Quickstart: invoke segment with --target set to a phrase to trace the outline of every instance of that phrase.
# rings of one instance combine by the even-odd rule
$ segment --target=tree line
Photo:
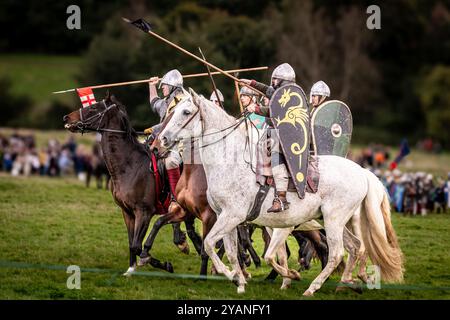
[[[329,84],[333,98],[344,100],[353,109],[355,129],[362,140],[375,140],[395,144],[404,136],[413,141],[426,136],[432,137],[445,145],[450,146],[450,130],[446,127],[450,120],[450,1],[417,1],[401,0],[393,2],[344,0],[224,1],[203,0],[197,1],[170,0],[166,1],[120,0],[99,3],[87,0],[51,2],[47,0],[29,3],[3,0],[7,10],[0,10],[0,24],[16,26],[0,43],[0,49],[14,52],[79,53],[84,57],[78,77],[79,85],[85,85],[146,78],[156,75],[162,76],[168,69],[177,68],[184,73],[205,71],[199,63],[121,21],[121,16],[136,18],[143,17],[152,22],[155,32],[195,53],[201,47],[207,59],[223,68],[233,68],[266,65],[270,67],[270,72],[239,75],[268,83],[271,70],[279,63],[288,62],[296,69],[298,83],[308,92],[314,81],[323,80]],[[135,126],[142,129],[158,120],[151,112],[148,101],[148,88],[144,85],[110,90],[126,104]],[[82,12],[82,30],[70,33],[65,27],[65,8],[72,3],[78,4]],[[225,106],[233,113],[238,113],[238,105],[234,95],[234,84],[228,79],[218,76],[216,82],[226,99]],[[366,26],[367,6],[377,4],[381,11],[381,30],[369,30]],[[209,78],[186,80],[187,84],[208,97],[211,92]],[[18,24],[17,16],[23,17]]]

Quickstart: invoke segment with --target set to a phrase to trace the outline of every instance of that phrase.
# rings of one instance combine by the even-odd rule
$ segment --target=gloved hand
[[[144,134],[147,135],[151,135],[153,132],[153,128],[148,128],[144,130]]]
[[[159,77],[152,77],[149,79],[149,83],[150,85],[154,85],[158,84],[159,80],[160,80]]]
[[[246,109],[248,112],[252,112],[251,113],[256,111],[256,104],[252,103],[250,105],[246,107]]]

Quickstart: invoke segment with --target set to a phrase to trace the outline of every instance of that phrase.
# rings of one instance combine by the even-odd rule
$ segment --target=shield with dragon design
[[[316,155],[335,155],[343,157],[346,157],[349,149],[352,134],[353,124],[351,111],[345,103],[337,100],[332,100],[322,104],[314,110],[311,117],[312,129],[312,135],[314,150]]]
[[[308,164],[309,148],[309,130],[310,126],[308,106],[306,97],[302,88],[295,84],[288,84],[277,89],[273,94],[269,103],[271,117],[274,125],[286,160],[286,164],[290,173],[299,197],[303,200],[305,193],[307,168]]]

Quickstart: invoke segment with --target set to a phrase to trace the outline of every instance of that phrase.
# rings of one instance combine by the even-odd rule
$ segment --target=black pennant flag
[[[124,18],[122,19],[129,23],[130,23],[136,27],[147,33],[152,29],[151,25],[148,22],[141,18],[134,21],[130,21],[129,19]]]

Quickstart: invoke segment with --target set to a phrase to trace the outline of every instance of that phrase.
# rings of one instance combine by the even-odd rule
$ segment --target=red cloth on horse
[[[152,152],[151,157],[153,172],[155,180],[155,186],[156,204],[156,208],[157,214],[165,214],[168,212],[168,208],[170,204],[170,195],[167,195],[167,196],[163,203],[159,200],[160,198],[161,193],[163,190],[163,181],[162,181],[158,171],[157,162],[156,156],[155,156]]]

